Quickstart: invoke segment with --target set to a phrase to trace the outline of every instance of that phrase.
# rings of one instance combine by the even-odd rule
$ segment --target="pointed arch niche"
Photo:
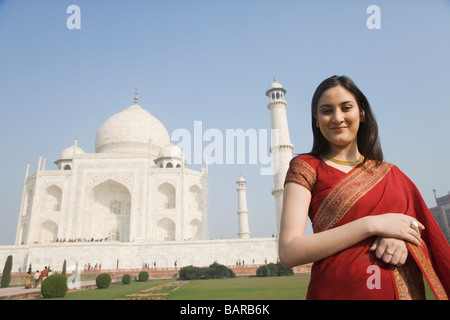
[[[203,199],[201,190],[199,186],[198,185],[194,185],[189,188],[189,209],[192,211],[202,211],[203,209]]]
[[[28,188],[25,198],[25,207],[23,211],[23,215],[29,215],[31,214],[33,199],[33,190],[29,189]]]
[[[120,241],[125,242],[129,241],[130,218],[131,204],[131,194],[127,187],[116,181],[109,179],[97,185],[91,189],[87,199],[87,205],[88,211],[87,218],[84,223],[82,237],[98,239],[106,239],[112,241]]]
[[[28,223],[24,222],[22,222],[20,227],[19,234],[17,238],[18,243],[15,244],[26,244],[29,230],[28,225],[29,227]]]
[[[174,221],[168,218],[163,218],[157,222],[157,229],[156,240],[161,241],[174,241],[175,239],[175,235],[176,229]]]
[[[40,212],[56,212],[61,210],[62,189],[59,187],[55,185],[51,185],[45,189],[44,195],[43,195],[40,208]]]
[[[156,206],[158,210],[173,209],[175,209],[176,197],[176,192],[175,187],[171,184],[166,182],[162,184],[158,187],[157,196]]]
[[[41,224],[40,229],[39,235],[38,242],[44,243],[45,242],[52,242],[56,240],[58,235],[58,225],[54,222],[50,220],[47,220]]]
[[[202,224],[199,219],[194,219],[190,222],[189,227],[189,232],[190,240],[201,240],[202,238]]]

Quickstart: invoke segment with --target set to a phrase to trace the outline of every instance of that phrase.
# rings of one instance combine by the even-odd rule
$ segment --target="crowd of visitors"
[[[33,274],[30,267],[26,275],[25,285],[25,288],[40,288],[42,283],[46,277],[47,277],[53,274],[53,272],[46,265],[43,271],[36,270]]]

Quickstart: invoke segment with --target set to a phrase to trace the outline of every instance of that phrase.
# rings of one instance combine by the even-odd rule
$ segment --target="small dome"
[[[269,88],[270,89],[274,89],[283,88],[281,84],[275,81],[274,81]]]
[[[160,151],[158,155],[158,159],[163,158],[179,158],[179,159],[183,158],[183,154],[180,148],[171,143],[165,145]]]
[[[61,160],[73,159],[73,156],[76,154],[85,154],[85,152],[79,147],[75,144],[63,150],[59,158]]]
[[[169,143],[162,148],[154,162],[159,168],[179,168],[184,166],[183,160],[184,162],[183,154],[179,147],[176,146],[171,143]]]
[[[281,84],[275,81],[275,78],[272,84],[271,84],[269,88],[266,92],[266,96],[270,96],[273,91],[281,91],[283,94],[286,93],[286,90],[283,88]]]
[[[241,175],[238,180],[238,182],[246,182],[246,181]]]

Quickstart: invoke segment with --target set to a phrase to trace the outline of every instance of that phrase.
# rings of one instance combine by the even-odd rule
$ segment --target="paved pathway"
[[[23,285],[19,287],[14,287],[0,288],[0,300],[13,300],[20,299],[18,300],[27,299],[32,299],[32,298],[40,296],[40,288],[33,288],[25,289]]]
[[[40,288],[32,288],[26,289],[23,285],[18,287],[0,288],[0,300],[22,300],[33,299],[40,296]],[[96,287],[95,279],[94,281],[86,281],[81,283],[81,288],[89,288]]]

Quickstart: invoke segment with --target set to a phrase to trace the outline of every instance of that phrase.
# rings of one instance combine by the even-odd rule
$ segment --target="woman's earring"
[[[365,114],[361,114],[360,122],[365,122]]]
[[[319,127],[319,123],[320,122],[316,121],[316,124],[315,124],[318,129]]]

